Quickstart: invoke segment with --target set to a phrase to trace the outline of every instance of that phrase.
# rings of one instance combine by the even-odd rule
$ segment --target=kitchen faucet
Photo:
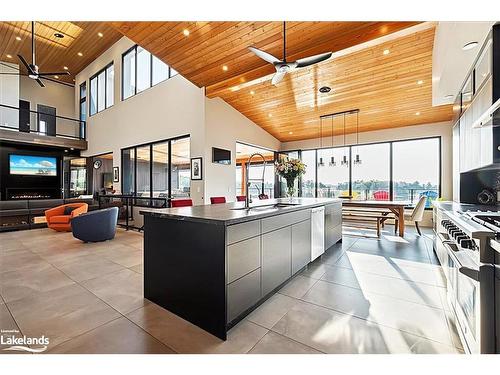
[[[266,162],[265,157],[260,153],[253,153],[248,159],[246,164],[245,183],[246,190],[245,201],[245,208],[248,209],[250,208],[250,203],[252,203],[252,201],[250,197],[249,189],[250,187],[251,181],[260,181],[262,184],[262,193],[264,190],[264,181]],[[252,160],[254,156],[259,156],[262,158],[263,162],[262,178],[260,179],[249,179],[250,165]]]

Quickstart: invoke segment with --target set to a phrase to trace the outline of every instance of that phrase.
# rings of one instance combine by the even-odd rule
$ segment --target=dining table
[[[382,210],[386,210],[393,213],[398,223],[398,233],[400,237],[404,237],[405,224],[404,217],[404,209],[408,204],[408,202],[402,201],[380,200],[368,200],[346,199],[342,200],[344,207],[353,207],[360,208],[368,210],[374,210],[378,209]]]

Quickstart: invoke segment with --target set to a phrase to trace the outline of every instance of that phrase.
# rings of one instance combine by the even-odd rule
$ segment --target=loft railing
[[[0,104],[0,129],[41,135],[83,140],[86,140],[86,122],[77,119],[45,113],[40,111],[35,111],[16,107],[4,104]]]

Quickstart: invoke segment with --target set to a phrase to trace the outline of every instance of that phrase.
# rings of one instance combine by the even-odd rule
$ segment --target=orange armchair
[[[71,225],[70,223],[71,219],[75,217],[88,211],[88,203],[71,203],[52,208],[45,211],[45,215],[48,227],[54,230],[59,231],[71,231]],[[66,207],[74,207],[70,214],[64,215]]]

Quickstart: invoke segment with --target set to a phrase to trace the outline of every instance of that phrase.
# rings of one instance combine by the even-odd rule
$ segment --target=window
[[[328,198],[349,195],[349,168],[350,164],[349,157],[349,147],[342,147],[340,148],[333,148],[318,150],[318,162],[317,173],[318,179],[317,196]]]
[[[177,74],[177,72],[171,68],[162,61],[141,47],[136,45],[123,54],[122,59],[122,100],[126,99],[155,85]]]
[[[419,200],[420,196],[424,196],[428,197],[426,207],[430,207],[433,200],[437,199],[440,194],[440,138],[431,138],[415,140],[401,141],[393,143],[393,180],[394,200],[398,200],[409,201],[412,206]]]
[[[316,154],[315,150],[301,151],[301,158],[302,162],[306,165],[306,170],[305,174],[301,178],[301,197],[315,197],[316,181],[316,167],[315,169],[316,161]]]
[[[91,116],[103,110],[112,106],[114,101],[114,67],[112,63],[90,78],[90,114]]]
[[[85,139],[85,132],[86,110],[86,82],[83,82],[80,86],[80,106],[79,110],[80,128],[80,138]]]
[[[190,137],[184,137],[133,147],[122,150],[122,190],[124,194],[129,194],[144,198],[152,197],[157,198],[180,197],[189,197],[190,193]],[[143,199],[136,202],[137,205],[146,204],[157,204],[160,202]]]
[[[264,194],[269,198],[274,198],[275,175],[273,161],[274,163],[274,151],[237,142],[236,145],[236,184],[235,195],[245,195],[245,186],[244,175],[247,170],[243,171],[250,156],[255,153],[259,153],[263,155],[266,161],[265,171],[263,168],[263,160],[257,156],[252,159],[249,171],[249,178],[252,180],[249,189],[250,196],[255,200],[259,200],[259,195]],[[264,185],[259,181],[263,176],[263,171],[264,173]]]
[[[351,195],[356,199],[373,200],[389,200],[390,194],[389,188],[390,178],[390,143],[381,143],[379,144],[372,144],[352,147],[352,191]],[[359,155],[360,164],[355,162],[357,155]]]

